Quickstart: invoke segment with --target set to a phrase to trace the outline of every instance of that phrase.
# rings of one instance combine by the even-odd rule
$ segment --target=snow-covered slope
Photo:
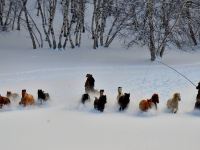
[[[64,150],[68,149],[73,150],[96,150],[100,149],[119,150],[123,149],[130,150],[136,149],[139,150],[167,150],[171,149],[192,150],[198,149],[198,143],[200,136],[198,132],[200,129],[200,113],[193,111],[194,104],[197,91],[193,85],[172,70],[164,66],[158,62],[150,63],[147,49],[137,47],[127,50],[114,45],[108,49],[101,48],[94,50],[86,46],[82,48],[73,50],[69,49],[63,51],[44,49],[32,50],[27,43],[29,39],[16,32],[17,33],[8,33],[0,36],[0,94],[5,96],[7,89],[19,93],[25,88],[37,98],[37,89],[41,88],[50,93],[51,101],[47,104],[43,106],[36,106],[25,108],[19,107],[16,102],[0,110],[0,133],[1,149],[6,150]],[[190,53],[168,50],[162,61],[172,66],[180,72],[184,74],[196,84],[200,81],[200,52]],[[80,98],[84,91],[85,74],[92,73],[96,81],[94,86],[98,89],[105,89],[108,100],[104,113],[99,113],[93,110],[92,101],[84,106],[80,104]],[[158,93],[160,96],[159,110],[145,113],[141,113],[138,108],[139,100],[150,97],[154,93]],[[127,111],[120,113],[117,110],[116,99],[118,86],[122,85],[124,92],[131,92],[131,102]],[[165,108],[167,99],[171,97],[174,92],[180,92],[182,98],[178,114],[168,114]]]

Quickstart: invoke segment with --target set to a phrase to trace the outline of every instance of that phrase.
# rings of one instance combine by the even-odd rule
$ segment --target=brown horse
[[[157,111],[157,103],[159,103],[159,98],[158,94],[153,94],[151,98],[152,99],[142,100],[140,101],[139,106],[140,110],[143,111],[148,111],[148,109],[150,109],[154,107],[155,107]]]
[[[5,105],[11,104],[10,103],[10,99],[6,97],[4,97],[0,95],[0,108],[1,108]]]
[[[20,102],[18,103],[21,105],[28,106],[26,105],[31,105],[35,104],[35,100],[34,100],[33,96],[27,93],[26,92],[25,88],[23,91],[22,89],[22,97]]]
[[[95,80],[92,75],[93,74],[87,74],[86,77],[87,78],[85,84],[85,92],[88,93],[93,92],[91,93],[95,92],[94,88],[95,84]]]

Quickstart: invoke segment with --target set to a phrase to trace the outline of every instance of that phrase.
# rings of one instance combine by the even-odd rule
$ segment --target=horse
[[[118,89],[117,102],[118,102],[120,97],[123,96],[122,87],[118,87]]]
[[[198,93],[196,97],[196,101],[200,101],[200,82],[199,82],[197,87],[196,88],[198,91]]]
[[[200,82],[199,82],[197,87],[196,88],[198,91],[198,93],[196,97],[196,100],[194,109],[196,109],[200,110]]]
[[[150,109],[154,107],[155,107],[156,111],[157,109],[157,103],[159,103],[159,98],[158,94],[153,94],[151,98],[152,99],[142,100],[140,101],[139,106],[139,107],[141,111],[145,111],[145,112],[149,110],[147,109]]]
[[[38,89],[38,99],[41,103],[45,101],[49,100],[50,96],[49,97],[49,93],[45,93],[42,89]]]
[[[87,74],[86,77],[87,78],[85,84],[85,92],[87,93],[91,92],[95,92],[94,86],[95,84],[95,80],[92,75],[93,74]]]
[[[15,93],[10,92],[12,91],[7,91],[6,97],[7,96],[10,100],[14,100],[14,101],[19,98],[19,94]]]
[[[90,97],[88,93],[84,93],[86,94],[83,94],[81,100],[82,104],[85,104],[85,102],[90,100]]]
[[[99,99],[96,97],[95,98],[94,104],[94,108],[99,111],[102,112],[104,111],[105,105],[107,102],[107,100],[106,95],[102,95],[104,96],[100,96]]]
[[[9,98],[5,97],[4,97],[0,95],[0,108],[1,108],[5,105],[9,105],[11,102]]]
[[[34,105],[35,103],[34,97],[30,94],[26,93],[26,92],[25,88],[23,91],[22,89],[22,97],[20,102],[18,103],[21,105],[25,106],[30,105]]]
[[[178,109],[178,104],[180,100],[181,102],[181,98],[180,93],[174,93],[172,98],[167,101],[167,108],[173,113],[177,113]]]
[[[99,100],[96,96],[94,102],[94,109],[99,110],[97,111],[103,112],[105,107],[105,105],[107,102],[107,100],[106,95],[103,95],[104,90],[100,90],[100,95]]]
[[[200,100],[198,100],[195,102],[195,106],[194,109],[200,110]]]
[[[119,111],[122,111],[126,109],[130,101],[130,93],[124,93],[124,95],[120,96],[118,102],[118,103],[120,107],[119,106]]]

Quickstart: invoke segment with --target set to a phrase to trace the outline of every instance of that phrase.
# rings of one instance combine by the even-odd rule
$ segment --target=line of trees
[[[158,57],[162,57],[167,45],[172,44],[181,49],[187,46],[191,47],[199,45],[200,39],[200,0],[0,0],[0,31],[21,30],[22,27],[26,29],[30,36],[33,48],[43,47],[45,42],[50,48],[57,49],[64,49],[68,46],[72,48],[81,47],[82,37],[85,32],[90,33],[91,40],[93,44],[92,47],[96,50],[99,46],[108,47],[117,38],[124,41],[124,42],[128,48],[136,44],[148,46],[152,62]],[[34,4],[34,7],[30,6],[30,4]],[[90,16],[86,15],[90,11]],[[90,19],[91,21],[86,21],[86,19]]]

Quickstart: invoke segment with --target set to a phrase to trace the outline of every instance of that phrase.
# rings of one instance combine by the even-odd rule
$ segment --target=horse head
[[[181,98],[180,93],[174,93],[173,99],[179,101],[181,101]]]
[[[11,96],[12,92],[11,94],[11,91],[7,91],[7,97]]]
[[[125,99],[129,99],[130,97],[130,93],[124,93],[124,97]]]
[[[159,95],[155,93],[154,93],[151,98],[152,102],[157,103],[159,103]]]
[[[22,99],[24,97],[26,93],[26,89],[23,89],[22,92]]]
[[[199,90],[200,90],[200,82],[199,82],[197,87],[195,88]]]
[[[122,94],[122,87],[118,87],[118,93],[119,95]]]

